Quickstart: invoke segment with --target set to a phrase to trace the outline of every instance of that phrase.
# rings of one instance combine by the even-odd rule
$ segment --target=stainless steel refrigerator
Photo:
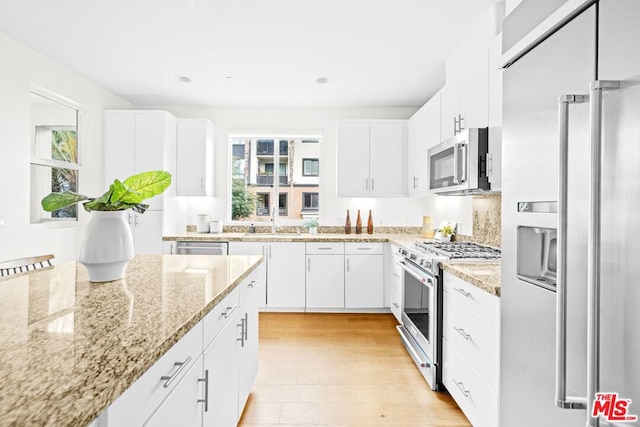
[[[504,37],[508,44],[505,53],[503,120],[502,258],[500,423],[501,427],[554,426],[640,425],[632,416],[640,414],[640,0],[615,0],[585,1],[559,1],[560,8],[524,37],[513,33],[530,31],[505,20]],[[514,11],[520,16],[537,1],[525,1]],[[596,393],[603,393],[595,403],[597,417],[592,417]]]

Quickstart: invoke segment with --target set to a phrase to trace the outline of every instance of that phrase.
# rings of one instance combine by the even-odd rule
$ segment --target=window
[[[303,210],[307,211],[309,210],[313,210],[317,211],[319,207],[319,194],[317,193],[303,193],[303,198],[302,202],[303,206]]]
[[[31,92],[31,146],[30,185],[31,189],[30,198],[30,223],[39,223],[48,221],[77,220],[77,204],[69,207],[49,213],[43,210],[40,203],[42,199],[51,192],[78,191],[79,169],[79,147],[77,126],[78,114],[77,109],[57,100],[55,96]]]
[[[319,176],[319,160],[317,159],[304,159],[302,160],[303,164],[303,176]]]
[[[275,212],[279,220],[300,220],[300,225],[308,214],[313,212],[317,216],[317,196],[319,192],[319,172],[320,140],[314,135],[309,135],[309,138],[289,137],[285,135],[276,137],[232,135],[229,140],[229,149],[231,165],[231,188],[229,204],[232,221],[244,221],[258,223],[272,221],[274,206],[278,206]],[[310,208],[304,208],[303,193],[315,193],[315,199],[309,201]],[[277,143],[278,155],[274,153]],[[294,221],[287,224],[298,224]]]

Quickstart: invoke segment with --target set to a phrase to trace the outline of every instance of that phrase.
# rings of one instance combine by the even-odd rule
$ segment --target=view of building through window
[[[272,221],[275,209],[280,219],[305,219],[319,216],[319,162],[320,148],[319,139],[306,139],[285,137],[276,138],[252,138],[232,137],[230,141],[231,145],[232,179],[232,221]]]

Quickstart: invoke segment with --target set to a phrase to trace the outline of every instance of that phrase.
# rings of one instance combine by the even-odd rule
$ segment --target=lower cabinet
[[[239,420],[256,377],[258,366],[258,306],[264,283],[264,262],[244,280],[130,387],[99,417],[97,425],[113,427],[166,426],[180,426],[235,427]]]
[[[500,345],[499,335],[500,303],[498,298],[445,271],[444,276],[443,321],[443,383],[451,395],[473,425],[479,427],[494,427],[498,425]]]
[[[345,304],[344,243],[306,243],[306,309],[344,308]]]
[[[384,307],[384,286],[383,245],[380,243],[345,243],[345,308],[380,308]]]
[[[391,244],[390,266],[389,264],[390,277],[389,280],[390,285],[389,294],[389,304],[391,312],[396,318],[398,322],[402,322],[401,318],[403,309],[403,304],[404,300],[403,295],[404,290],[403,277],[404,277],[402,268],[399,264],[403,257],[399,252],[399,248]]]

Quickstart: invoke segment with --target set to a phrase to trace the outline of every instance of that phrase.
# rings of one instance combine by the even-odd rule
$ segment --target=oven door
[[[436,379],[437,367],[436,353],[437,349],[437,311],[436,278],[430,274],[413,265],[410,261],[406,260],[400,263],[403,269],[404,279],[404,300],[402,316],[402,325],[397,327],[403,342],[412,358],[433,390],[437,387]]]

